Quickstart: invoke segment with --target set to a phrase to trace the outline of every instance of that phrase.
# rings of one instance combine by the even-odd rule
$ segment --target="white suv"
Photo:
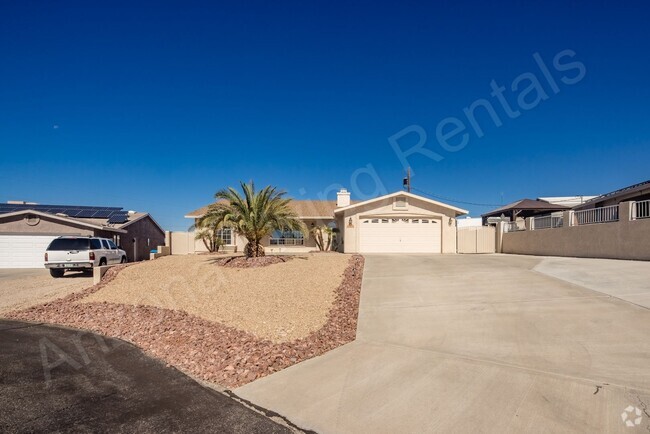
[[[66,271],[76,271],[91,270],[92,267],[113,264],[123,263],[127,262],[126,252],[117,246],[112,240],[103,238],[91,237],[69,236],[63,236],[53,240],[48,247],[45,254],[45,268],[48,268],[52,277],[58,278],[63,276]]]

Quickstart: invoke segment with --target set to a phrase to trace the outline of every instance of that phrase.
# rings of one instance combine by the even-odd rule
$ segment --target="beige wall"
[[[523,254],[549,256],[560,256],[644,260],[650,260],[650,219],[629,220],[629,202],[621,203],[621,208],[619,213],[620,221],[616,222],[526,231],[504,233],[501,241],[503,253]]]
[[[191,232],[175,231],[170,232],[171,247],[171,255],[184,255],[195,252],[194,244],[194,234]]]
[[[394,196],[383,200],[373,202],[361,207],[354,208],[343,212],[337,216],[343,242],[343,251],[347,253],[357,253],[359,249],[359,220],[368,217],[388,218],[399,216],[435,219],[439,221],[441,229],[441,235],[442,253],[456,253],[456,223],[455,212],[444,207],[436,205],[410,197],[408,197],[408,204],[406,209],[394,209]],[[352,225],[350,225],[350,219],[352,219]]]

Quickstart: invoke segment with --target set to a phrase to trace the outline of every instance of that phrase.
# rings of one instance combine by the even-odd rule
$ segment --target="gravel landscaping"
[[[268,266],[274,264],[286,262],[292,259],[292,256],[272,255],[274,256],[268,256],[248,258],[241,256],[233,256],[219,260],[217,264],[221,266],[235,268],[252,268]]]
[[[204,255],[170,256],[127,268],[101,290],[85,298],[83,302],[103,302],[150,306],[182,311],[209,321],[221,323],[277,343],[295,340],[306,336],[322,327],[334,300],[334,290],[339,285],[350,256],[341,254],[316,255],[304,254],[286,262],[282,262],[263,267],[242,269],[218,266],[223,257]]]
[[[62,299],[18,312],[11,312],[8,317],[22,320],[53,323],[94,331],[106,335],[124,339],[137,345],[149,353],[199,378],[229,388],[234,388],[307,359],[321,354],[355,339],[364,257],[332,254],[298,257],[285,263],[254,269],[230,269],[216,266],[210,257],[202,256],[179,257],[187,260],[178,262],[159,260],[135,266],[121,266],[110,269],[102,283]],[[251,310],[261,312],[266,320],[280,325],[283,321],[294,323],[290,330],[308,330],[313,326],[299,327],[296,319],[283,316],[300,309],[301,302],[290,297],[314,298],[308,294],[317,293],[327,301],[306,303],[307,308],[326,306],[325,319],[320,325],[299,338],[274,341],[245,330],[178,309],[143,305],[142,301],[131,304],[111,302],[101,298],[108,294],[115,294],[124,276],[132,276],[145,265],[158,265],[159,278],[207,271],[208,276],[194,275],[199,282],[212,282],[220,270],[241,273],[256,273],[281,268],[270,275],[284,276],[283,284],[289,281],[303,289],[288,289],[289,295],[271,286],[258,286],[257,295],[273,307],[262,311],[248,285],[239,285],[248,288],[231,295],[235,304],[251,306]],[[343,260],[343,271],[336,276],[336,285],[330,288],[331,295],[308,286],[320,280],[310,278],[321,273],[313,267],[328,265],[337,271],[339,260]],[[223,298],[225,284],[210,292],[220,304],[229,298]],[[274,299],[279,297],[291,305],[289,309],[281,309]],[[245,323],[254,329],[254,316],[247,314]],[[199,295],[188,307],[198,307],[204,295]],[[244,280],[244,275],[235,275],[224,281],[238,277],[240,282]],[[151,286],[141,288],[142,293],[151,290]],[[172,293],[177,289],[172,285],[166,288]],[[313,323],[303,313],[302,318],[308,323]],[[176,282],[187,284],[189,277]],[[296,266],[298,271],[281,267]],[[203,262],[190,260],[203,257]],[[98,301],[88,301],[101,295]],[[218,312],[223,306],[214,306]]]

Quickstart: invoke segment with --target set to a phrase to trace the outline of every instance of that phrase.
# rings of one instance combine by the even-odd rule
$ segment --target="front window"
[[[304,245],[304,234],[300,231],[287,231],[277,230],[273,232],[270,241],[270,245]]]
[[[217,237],[221,239],[223,241],[224,245],[231,245],[233,244],[232,239],[232,228],[222,228],[217,231]]]

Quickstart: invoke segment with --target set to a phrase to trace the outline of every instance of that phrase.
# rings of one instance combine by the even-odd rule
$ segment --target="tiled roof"
[[[306,200],[293,200],[289,203],[291,207],[298,216],[302,218],[312,218],[323,217],[334,218],[334,211],[336,208],[336,201]],[[202,216],[208,210],[209,205],[195,210],[185,215],[186,218],[196,218]],[[351,203],[355,203],[353,200]]]

